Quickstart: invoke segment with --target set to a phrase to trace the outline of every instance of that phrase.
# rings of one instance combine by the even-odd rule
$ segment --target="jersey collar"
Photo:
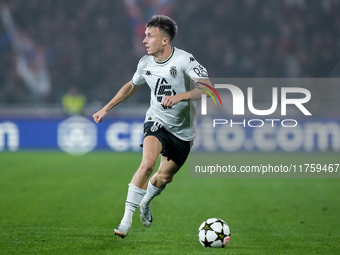
[[[155,60],[155,57],[154,60],[157,64],[164,64],[168,62],[172,57],[175,51],[175,47],[172,47],[172,52],[170,56],[164,61],[160,62]]]

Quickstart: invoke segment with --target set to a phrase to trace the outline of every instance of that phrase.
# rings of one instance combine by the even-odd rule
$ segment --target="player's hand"
[[[162,104],[163,108],[168,109],[166,108],[171,108],[175,105],[179,103],[181,100],[179,96],[177,95],[173,95],[175,96],[165,96],[163,99]]]
[[[101,109],[101,110],[97,112],[94,114],[93,113],[93,118],[96,123],[98,123],[102,122],[103,118],[106,116],[107,112],[105,110]]]

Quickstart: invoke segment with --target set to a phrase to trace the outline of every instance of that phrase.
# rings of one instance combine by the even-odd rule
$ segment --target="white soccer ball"
[[[222,248],[226,246],[230,239],[230,231],[229,227],[226,222],[218,218],[212,218],[205,220],[200,226],[198,232],[198,237],[201,244],[205,247],[207,247]]]

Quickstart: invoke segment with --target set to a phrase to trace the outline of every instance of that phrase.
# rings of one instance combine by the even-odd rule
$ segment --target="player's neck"
[[[173,48],[171,45],[167,45],[162,52],[158,52],[160,53],[156,56],[154,56],[154,59],[158,62],[163,62],[167,60],[172,54]]]

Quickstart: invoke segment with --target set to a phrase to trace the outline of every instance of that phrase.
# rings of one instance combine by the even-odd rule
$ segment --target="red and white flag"
[[[0,12],[3,23],[7,33],[10,39],[12,47],[15,53],[16,61],[16,69],[18,74],[24,81],[29,90],[35,94],[42,97],[46,97],[50,94],[51,88],[51,82],[49,74],[46,63],[45,52],[43,48],[35,44],[28,34],[24,32],[17,29],[14,24],[12,16],[8,8],[4,3],[0,7]]]

